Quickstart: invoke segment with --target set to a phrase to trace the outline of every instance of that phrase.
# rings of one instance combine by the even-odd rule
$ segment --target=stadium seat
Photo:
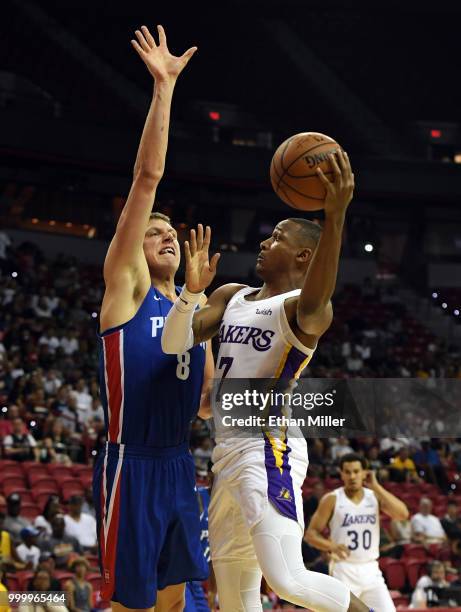
[[[418,580],[426,571],[427,563],[418,558],[414,559],[408,558],[404,558],[405,569],[410,587],[414,589]]]
[[[54,481],[54,479],[50,478],[50,475],[46,469],[40,468],[37,470],[31,470],[28,474],[28,481],[31,487],[34,486],[43,481],[47,482]]]
[[[52,485],[48,484],[43,484],[40,482],[32,488],[32,495],[37,504],[37,499],[40,499],[40,503],[43,503],[43,499],[45,499],[45,503],[50,495],[59,495],[59,490],[56,484]]]
[[[74,575],[72,572],[64,571],[55,571],[55,576],[57,580],[59,580],[61,587],[62,590],[65,590],[65,586],[66,582],[74,577]]]
[[[58,495],[57,491],[48,489],[42,490],[39,489],[38,491],[34,491],[32,492],[35,503],[40,509],[41,513],[42,513],[48,500],[51,495]]]
[[[0,480],[3,481],[8,478],[12,477],[22,479],[24,479],[24,473],[21,467],[17,463],[14,465],[9,464],[0,466]]]
[[[22,571],[18,571],[15,575],[18,581],[18,589],[19,591],[23,591],[27,590],[28,584],[31,579],[34,575],[34,572],[29,570],[24,570]]]
[[[405,568],[404,563],[400,560],[393,559],[389,559],[384,568],[384,573],[389,589],[396,590],[402,590],[405,585]]]
[[[82,485],[78,481],[74,481],[71,483],[67,483],[62,489],[62,497],[64,502],[66,502],[74,495],[84,495],[84,489]]]
[[[57,494],[59,490],[59,488],[55,480],[48,475],[45,479],[45,477],[40,477],[38,481],[34,483],[34,490],[42,489],[54,490]]]
[[[21,509],[21,516],[22,516],[30,520],[34,519],[41,514],[41,510],[35,503],[27,502],[22,504]]]
[[[82,476],[84,474],[88,474],[92,477],[93,471],[93,470],[92,466],[84,465],[79,465],[75,464],[72,468],[74,475],[78,476]]]
[[[19,582],[17,576],[17,574],[13,574],[10,573],[6,574],[6,585],[8,589],[8,591],[19,591]]]
[[[3,492],[5,497],[9,497],[8,496],[13,493],[19,493],[24,500],[24,496],[31,495],[30,491],[25,484],[26,483],[21,482],[15,484],[11,483],[3,487]]]
[[[48,468],[50,475],[57,479],[58,477],[66,475],[66,476],[71,477],[72,477],[73,473],[73,468],[69,466],[65,466],[60,464],[50,464],[49,463]]]
[[[424,546],[417,544],[405,544],[404,547],[404,557],[406,558],[419,559],[423,561],[427,561],[428,555],[426,550]]]
[[[91,583],[92,587],[95,592],[101,590],[101,586],[102,578],[100,574],[98,573],[90,573],[86,576],[86,580]]]

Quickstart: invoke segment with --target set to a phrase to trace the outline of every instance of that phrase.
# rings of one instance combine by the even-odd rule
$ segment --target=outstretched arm
[[[159,45],[146,27],[142,26],[141,30],[136,31],[136,40],[131,41],[133,47],[147,67],[155,82],[152,100],[140,142],[134,169],[132,185],[124,208],[117,225],[116,232],[108,250],[104,266],[104,276],[107,285],[122,284],[125,295],[129,286],[135,290],[141,284],[150,283],[147,265],[143,251],[143,242],[157,187],[163,175],[167,146],[171,103],[176,80],[194,53],[197,48],[193,47],[179,57],[173,56],[168,49],[165,33],[162,27],[158,25]]]
[[[340,149],[334,154],[330,154],[330,161],[334,175],[334,182],[330,182],[319,167],[318,176],[325,186],[327,194],[325,201],[325,220],[322,234],[309,266],[297,306],[297,326],[306,334],[319,336],[323,334],[332,322],[332,309],[330,301],[335,289],[346,210],[352,198],[354,186],[354,177],[347,154]]]

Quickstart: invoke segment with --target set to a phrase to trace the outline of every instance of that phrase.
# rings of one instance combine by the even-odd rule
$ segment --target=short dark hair
[[[151,212],[149,219],[149,221],[156,219],[162,220],[170,224],[171,226],[171,218],[166,215],[160,212]]]
[[[368,467],[368,463],[365,457],[357,453],[348,453],[343,455],[340,459],[339,466],[342,471],[344,463],[349,462],[354,462],[356,461],[361,463],[362,469],[367,469]]]
[[[310,245],[317,246],[319,240],[322,232],[322,228],[319,224],[309,220],[302,218],[288,218],[287,220],[297,225],[300,242],[303,246],[309,243]]]

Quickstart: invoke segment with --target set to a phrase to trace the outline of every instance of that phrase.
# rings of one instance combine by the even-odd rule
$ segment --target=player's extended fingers
[[[204,237],[203,226],[202,224],[198,224],[197,231],[197,250],[202,250],[203,246]]]
[[[196,233],[195,229],[191,229],[190,234],[190,250],[191,256],[194,256],[197,250],[197,242]]]
[[[198,48],[194,46],[194,47],[189,48],[181,57],[185,65],[187,64],[193,55],[194,55]]]
[[[215,253],[212,257],[210,261],[209,267],[211,272],[214,273],[216,272],[217,267],[220,257],[220,253]]]
[[[143,34],[140,30],[136,30],[135,33],[139,43],[142,48],[145,52],[149,52],[150,51],[150,47],[145,38]]]
[[[157,46],[155,40],[147,27],[143,25],[142,27],[141,25],[141,30],[147,42],[151,48],[155,47]]]
[[[166,34],[164,29],[162,25],[158,25],[157,28],[159,36],[159,40],[160,46],[167,47],[167,43]]]
[[[316,170],[318,176],[321,181],[327,190],[328,191],[332,190],[333,183],[329,180],[327,176],[325,175],[320,167],[319,166]]]
[[[190,264],[191,258],[191,253],[190,246],[188,241],[185,241],[184,244],[184,249],[186,264],[186,266]]]
[[[136,40],[131,40],[131,44],[141,58],[143,61],[146,56],[146,52],[144,51]]]
[[[205,231],[203,243],[203,248],[207,250],[208,250],[211,240],[211,230],[210,226],[207,225],[205,229]]]
[[[338,149],[335,153],[335,160],[337,161],[339,168],[340,166],[341,173],[343,177],[345,176],[348,170],[345,156],[345,152],[341,149]]]
[[[341,170],[338,164],[336,157],[334,153],[333,153],[329,155],[329,158],[333,173],[334,173],[335,183],[338,184],[341,182],[342,175]]]

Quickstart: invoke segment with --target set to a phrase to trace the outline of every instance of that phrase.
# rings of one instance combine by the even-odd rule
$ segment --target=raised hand
[[[347,153],[339,149],[334,153],[330,154],[329,158],[334,177],[334,182],[330,181],[320,168],[317,168],[317,174],[324,185],[326,189],[326,197],[324,205],[325,215],[345,214],[347,208],[353,196],[354,186],[354,176]]]
[[[158,25],[159,44],[157,45],[155,40],[146,26],[142,26],[140,30],[136,30],[135,34],[138,40],[131,40],[131,44],[146,65],[149,71],[157,83],[162,82],[175,81],[197,49],[197,47],[192,47],[186,51],[183,55],[178,57],[171,54],[167,46],[165,31],[161,25]]]
[[[190,241],[186,241],[184,245],[186,262],[186,271],[185,273],[186,287],[191,293],[199,293],[205,290],[211,283],[216,273],[217,264],[221,254],[215,253],[209,262],[209,249],[211,237],[211,229],[207,225],[204,233],[202,224],[199,224],[197,230],[192,229],[190,233]]]

